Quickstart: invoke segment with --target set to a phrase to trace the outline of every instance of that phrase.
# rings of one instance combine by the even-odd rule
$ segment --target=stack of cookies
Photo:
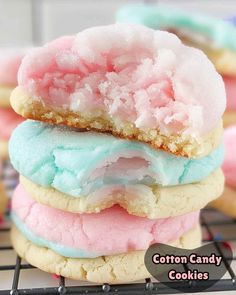
[[[18,254],[32,264],[46,271],[75,279],[113,283],[132,281],[149,277],[144,261],[145,252],[151,244],[160,242],[183,248],[194,248],[200,246],[199,210],[222,193],[224,178],[220,168],[223,158],[221,118],[225,108],[225,94],[223,82],[206,56],[198,50],[184,46],[175,35],[138,26],[116,24],[88,29],[75,36],[63,37],[33,51],[24,58],[18,74],[19,86],[12,92],[11,103],[16,112],[28,119],[15,129],[9,145],[12,164],[21,175],[19,185],[15,191],[12,203],[12,243]]]

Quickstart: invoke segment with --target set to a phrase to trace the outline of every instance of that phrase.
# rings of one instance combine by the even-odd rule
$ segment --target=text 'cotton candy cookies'
[[[236,124],[236,97],[235,93],[236,87],[236,47],[235,43],[236,33],[236,27],[229,22],[206,15],[201,15],[187,11],[183,11],[166,6],[158,5],[131,5],[122,8],[117,14],[117,20],[120,22],[132,23],[145,25],[154,29],[164,30],[172,32],[178,36],[185,44],[203,50],[215,66],[218,72],[222,75],[225,86],[227,97],[227,108],[224,117],[224,125],[227,126],[232,124]]]
[[[192,249],[200,245],[199,211],[209,202],[220,196],[223,190],[224,178],[220,168],[223,158],[221,117],[225,107],[225,94],[222,80],[206,56],[199,51],[184,46],[177,37],[169,33],[156,31],[141,26],[127,25],[111,25],[86,30],[75,36],[61,38],[33,51],[25,57],[19,71],[19,85],[14,91],[11,98],[14,109],[20,114],[30,119],[18,126],[11,137],[9,148],[12,164],[20,174],[20,184],[14,194],[12,204],[12,243],[18,254],[32,264],[46,271],[74,279],[112,283],[127,282],[150,277],[144,262],[145,253],[149,246],[157,242],[172,245],[181,248]],[[218,98],[217,105],[213,96]]]
[[[222,131],[221,118],[225,108],[225,91],[221,77],[217,74],[213,66],[203,53],[195,49],[184,46],[177,37],[172,34],[153,30],[140,26],[124,25],[120,24],[111,26],[88,29],[75,36],[61,38],[33,51],[24,58],[18,74],[19,85],[12,94],[11,99],[14,110],[21,115],[27,118],[58,124],[63,124],[79,128],[84,128],[111,133],[116,136],[142,141],[175,154],[190,157],[201,157],[211,152],[219,143]]]

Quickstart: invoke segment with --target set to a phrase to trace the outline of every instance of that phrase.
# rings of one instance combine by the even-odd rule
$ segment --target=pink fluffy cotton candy
[[[225,85],[226,92],[227,98],[227,110],[232,110],[236,111],[236,77],[234,77],[224,76],[223,78]]]
[[[175,134],[180,132],[191,133],[192,136],[206,133],[216,126],[224,111],[226,103],[224,85],[222,79],[206,56],[199,50],[185,46],[174,34],[150,29],[142,26],[125,24],[117,24],[109,26],[96,27],[83,31],[75,36],[63,37],[33,51],[25,57],[19,71],[19,85],[27,94],[36,99],[55,106],[59,106],[90,117],[99,117],[102,113],[117,122],[130,122],[140,129],[154,128],[158,129],[164,134]]]
[[[24,56],[26,52],[26,49],[20,48],[4,48],[0,49],[0,85],[9,86],[13,86],[14,88],[17,84],[17,75],[19,67]]]
[[[226,180],[226,184],[235,188],[236,188],[236,125],[229,127],[225,130],[224,134],[225,154],[225,158],[222,169],[225,175]]]
[[[12,109],[8,108],[0,108],[0,139],[2,139],[8,141],[13,131],[24,119],[13,111]]]
[[[89,214],[77,214],[67,212],[40,204],[29,197],[23,187],[20,184],[15,191],[12,202],[12,210],[24,223],[29,230],[39,237],[58,244],[62,246],[83,250],[100,255],[109,255],[121,253],[125,253],[130,251],[147,249],[152,244],[156,242],[166,243],[175,240],[192,228],[198,224],[199,212],[194,212],[181,216],[163,219],[157,219],[153,220],[128,214],[125,210],[118,206],[106,209],[99,213]]]

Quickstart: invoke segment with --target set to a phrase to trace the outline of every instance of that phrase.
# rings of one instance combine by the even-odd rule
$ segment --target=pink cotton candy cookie
[[[47,272],[78,280],[86,280],[99,283],[117,283],[134,281],[150,277],[150,273],[148,272],[144,263],[145,250],[152,244],[158,241],[166,242],[171,245],[179,248],[192,249],[199,247],[201,242],[201,234],[199,224],[199,211],[177,217],[151,220],[146,218],[130,215],[123,209],[118,206],[113,207],[96,214],[75,214],[42,205],[29,197],[20,184],[14,193],[12,204],[12,218],[14,222],[11,233],[12,244],[18,255],[25,259],[31,264]],[[101,256],[104,252],[107,256]]]
[[[13,219],[16,225],[25,236],[34,243],[51,249],[61,255],[73,258],[92,258],[104,255],[113,255],[141,250],[146,250],[152,243],[168,243],[177,240],[184,234],[197,225],[199,221],[199,211],[190,213],[180,216],[153,220],[128,214],[127,211],[118,206],[114,206],[99,213],[83,214],[77,214],[64,211],[42,205],[29,197],[23,187],[19,185],[16,190],[13,197],[12,204]]]
[[[161,148],[176,154],[192,157],[199,157],[207,154],[219,144],[222,129],[220,125],[221,117],[225,108],[225,92],[222,79],[206,56],[199,50],[185,46],[175,35],[165,32],[157,31],[141,26],[122,24],[113,25],[88,29],[75,36],[61,38],[33,51],[25,57],[20,68],[18,78],[19,86],[14,91],[11,98],[13,108],[23,117],[54,123],[112,133],[116,136],[144,141],[157,148]]]
[[[226,214],[232,217],[236,218],[236,125],[227,128],[224,133],[225,155],[225,159],[223,164],[222,169],[224,173],[226,182],[226,186],[224,192],[222,196],[211,203],[213,207],[214,207]]]
[[[98,258],[70,258],[61,256],[54,251],[48,248],[36,245],[29,240],[13,225],[11,232],[11,240],[14,248],[18,255],[26,260],[32,265],[42,270],[47,272],[76,280],[88,281],[102,284],[107,283],[113,284],[124,283],[141,280],[151,277],[144,263],[144,258],[146,251],[133,251],[124,254],[96,257]],[[176,241],[170,244],[173,246],[184,249],[194,249],[200,246],[201,236],[201,231],[199,225],[182,236]]]
[[[15,87],[18,83],[17,82],[17,74],[22,60],[25,54],[26,50],[27,49],[19,48],[3,48],[1,49],[0,50],[0,85],[9,86]]]

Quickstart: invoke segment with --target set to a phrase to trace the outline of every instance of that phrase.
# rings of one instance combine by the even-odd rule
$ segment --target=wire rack
[[[147,279],[142,282],[132,283],[133,284],[111,285],[107,284],[99,285],[90,285],[83,283],[68,280],[63,277],[47,274],[37,269],[33,266],[24,261],[16,255],[9,241],[10,221],[1,224],[0,229],[0,295],[5,295],[38,294],[36,295],[45,294],[51,295],[56,294],[87,294],[92,295],[105,294],[128,295],[160,294],[176,294],[178,292],[171,288],[169,288],[153,279]],[[236,290],[236,230],[236,221],[226,217],[211,209],[204,209],[201,215],[201,219],[204,242],[213,241],[217,252],[221,251],[218,242],[225,242],[226,246],[231,246],[235,251],[232,264],[229,265],[227,257],[222,257],[228,271],[224,277],[214,285],[207,289],[207,292],[214,291],[225,291]],[[37,270],[38,274],[34,278],[34,282],[30,278],[31,285],[27,287],[22,287],[20,283],[22,277],[27,270]],[[197,292],[200,286],[204,283],[207,287],[209,282],[202,282],[195,285],[188,284],[188,291]],[[2,290],[3,281],[6,286],[6,276],[2,275],[7,272],[9,285]],[[44,276],[42,282],[40,287],[37,287],[37,279],[43,274]],[[9,263],[6,259],[6,252],[11,252]],[[45,275],[51,279],[49,285]],[[3,256],[4,263],[1,262]],[[6,240],[9,242],[2,242]],[[12,260],[14,256],[14,261]]]

